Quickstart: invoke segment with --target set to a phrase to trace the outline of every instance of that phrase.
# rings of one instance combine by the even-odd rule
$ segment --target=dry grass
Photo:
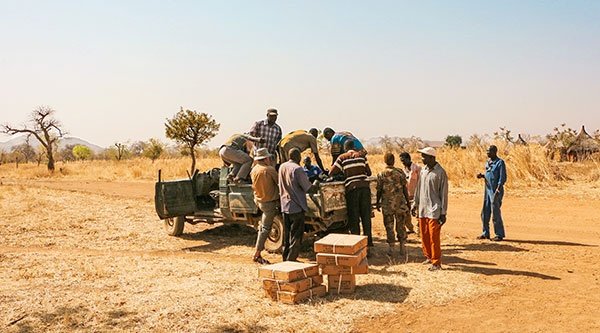
[[[167,159],[160,159],[153,162],[145,158],[138,158],[119,161],[109,160],[80,161],[70,162],[60,162],[56,164],[56,171],[53,173],[49,173],[45,165],[38,165],[34,163],[20,164],[17,169],[14,164],[0,165],[0,175],[5,178],[20,179],[48,178],[59,179],[89,180],[110,181],[145,181],[157,179],[158,170],[162,170],[163,177],[167,179],[182,178],[187,176],[191,162],[189,158]],[[222,162],[216,158],[209,158],[207,159],[197,160],[197,168],[202,171],[221,166]]]
[[[393,312],[399,304],[409,304],[417,307],[433,304],[445,304],[459,298],[469,298],[495,290],[477,281],[475,275],[456,270],[447,270],[432,275],[415,262],[421,260],[420,250],[416,244],[409,245],[412,263],[402,264],[383,255],[383,243],[376,247],[376,259],[371,262],[371,274],[358,277],[357,294],[345,297],[332,296],[296,306],[274,303],[263,296],[256,266],[250,260],[256,233],[246,226],[229,225],[212,227],[188,226],[184,238],[167,237],[154,214],[152,202],[142,199],[126,199],[92,194],[9,185],[1,185],[4,198],[0,202],[0,236],[3,240],[0,255],[0,321],[2,325],[23,315],[28,317],[9,329],[16,331],[22,330],[79,331],[97,330],[138,331],[237,331],[294,332],[300,327],[307,332],[325,331],[332,332],[349,331],[357,319]],[[449,246],[461,244],[461,240],[447,237],[444,241]],[[383,238],[383,230],[379,222],[375,228],[375,237]],[[302,254],[305,261],[314,255],[309,251]],[[279,260],[276,255],[267,255],[272,260]]]
[[[62,163],[57,163],[57,171],[53,174],[49,174],[44,165],[38,166],[32,163],[21,164],[17,170],[14,164],[0,165],[0,174],[2,178],[17,179],[62,179],[108,181],[153,181],[157,179],[158,169],[162,170],[163,178],[168,179],[182,178],[186,177],[190,162],[189,158],[169,159],[160,159],[152,163],[149,159],[138,158],[124,161],[85,161]],[[594,183],[600,182],[600,165],[598,161],[593,160],[582,163],[556,162],[547,158],[545,149],[539,145],[519,146],[510,146],[498,141],[499,155],[506,160],[509,181],[508,188],[550,186],[559,186],[565,182],[574,181]],[[438,154],[438,161],[446,170],[453,187],[468,188],[482,184],[474,177],[477,173],[482,172],[486,157],[486,147],[475,146],[463,149],[440,148]],[[220,158],[208,157],[197,161],[197,168],[202,171],[222,166]],[[369,160],[374,174],[384,169],[383,155],[369,155]],[[420,153],[412,153],[413,161],[421,163]],[[324,152],[324,165],[330,165],[330,156]],[[400,163],[397,157],[397,166]]]

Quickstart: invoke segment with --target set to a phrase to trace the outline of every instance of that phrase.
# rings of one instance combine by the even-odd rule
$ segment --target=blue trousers
[[[490,234],[489,223],[491,218],[493,222],[494,230],[495,235],[501,238],[505,238],[505,233],[501,214],[501,210],[502,200],[504,192],[502,191],[495,195],[493,190],[486,189],[484,195],[484,200],[481,215],[483,230],[482,236],[489,238]]]

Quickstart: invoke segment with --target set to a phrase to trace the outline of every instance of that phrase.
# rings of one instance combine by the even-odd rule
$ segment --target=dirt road
[[[504,211],[508,240],[498,243],[474,240],[479,232],[480,194],[476,191],[452,191],[449,218],[443,230],[444,271],[431,273],[418,263],[422,260],[418,243],[409,243],[410,261],[407,265],[385,255],[384,233],[380,216],[375,219],[376,252],[368,275],[359,277],[356,295],[349,297],[330,296],[315,302],[294,306],[271,303],[261,295],[255,267],[249,260],[255,235],[251,229],[240,226],[189,226],[182,238],[166,237],[153,211],[153,183],[119,183],[52,181],[5,181],[0,192],[0,331],[207,331],[304,331],[443,332],[490,331],[495,332],[600,331],[600,275],[596,269],[600,253],[600,219],[594,216],[600,202],[596,190],[515,191],[507,194]],[[309,251],[302,254],[304,260],[309,260],[313,254]],[[268,255],[269,260],[279,260],[276,255]]]

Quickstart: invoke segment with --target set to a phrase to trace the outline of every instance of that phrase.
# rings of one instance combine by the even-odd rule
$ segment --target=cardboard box
[[[274,291],[265,290],[265,294],[270,298],[277,301],[288,304],[293,304],[301,302],[310,299],[323,296],[327,294],[327,289],[325,285],[320,285],[315,287],[301,292]]]
[[[367,252],[367,248],[366,247],[353,255],[341,254],[317,253],[316,260],[318,264],[326,265],[345,266],[355,266],[359,265],[366,256]]]
[[[265,278],[287,282],[303,279],[317,275],[319,275],[319,268],[317,264],[303,263],[299,262],[285,261],[278,263],[259,267],[258,274],[260,278]]]
[[[359,265],[355,266],[346,266],[324,265],[320,265],[322,275],[340,275],[363,274],[368,274],[368,261],[366,258],[361,261]]]
[[[323,277],[320,275],[316,275],[311,277],[291,282],[284,282],[272,279],[263,279],[263,287],[265,290],[278,291],[301,292],[313,288],[322,284],[323,282]]]
[[[354,293],[356,284],[355,275],[328,275],[328,291],[333,294],[343,294]]]
[[[317,253],[322,253],[345,254],[352,255],[358,252],[367,246],[368,241],[366,236],[343,234],[330,234],[314,243],[314,251]]]

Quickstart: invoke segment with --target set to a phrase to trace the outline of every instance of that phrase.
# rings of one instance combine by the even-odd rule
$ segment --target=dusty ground
[[[31,181],[4,179],[0,188],[0,331],[18,332],[37,331],[181,331],[219,332],[292,331],[477,332],[599,331],[600,324],[600,275],[597,271],[600,240],[600,219],[595,215],[600,203],[600,190],[581,184],[562,188],[514,190],[506,195],[504,211],[508,239],[501,243],[474,240],[480,229],[478,219],[481,197],[477,190],[454,190],[451,195],[449,220],[443,231],[444,271],[431,273],[418,263],[422,260],[417,242],[409,244],[410,260],[407,264],[384,255],[383,232],[380,215],[375,216],[375,232],[378,242],[370,274],[358,277],[357,293],[350,297],[332,296],[310,303],[293,306],[272,303],[262,296],[255,266],[249,261],[255,236],[251,229],[238,225],[186,226],[184,238],[167,237],[153,211],[153,184],[149,182],[117,183],[113,182]],[[306,251],[301,259],[310,260],[313,253]],[[269,254],[268,259],[278,260],[277,256]]]

